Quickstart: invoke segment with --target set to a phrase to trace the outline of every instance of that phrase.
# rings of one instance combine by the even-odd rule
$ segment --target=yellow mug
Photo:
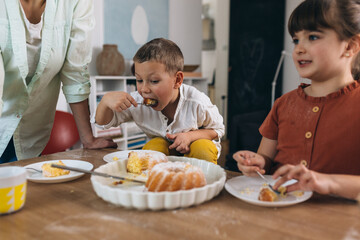
[[[14,212],[20,210],[24,205],[26,197],[27,179],[27,174],[25,168],[21,167],[13,166],[6,166],[4,167],[0,167],[0,214],[6,214]]]

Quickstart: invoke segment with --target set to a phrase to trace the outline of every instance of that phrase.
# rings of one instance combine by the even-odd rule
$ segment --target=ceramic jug
[[[96,68],[99,75],[118,76],[123,74],[125,69],[125,63],[123,55],[118,51],[117,45],[113,44],[105,44],[104,43],[102,52],[97,56],[96,63]]]

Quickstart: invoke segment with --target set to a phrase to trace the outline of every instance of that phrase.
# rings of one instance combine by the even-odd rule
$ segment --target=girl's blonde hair
[[[291,36],[294,36],[296,32],[303,30],[314,31],[321,29],[319,28],[332,29],[337,33],[340,40],[348,40],[356,35],[360,34],[360,1],[356,0],[304,0],[292,13],[288,22],[288,30]],[[355,80],[360,80],[360,53],[353,59],[351,72]]]

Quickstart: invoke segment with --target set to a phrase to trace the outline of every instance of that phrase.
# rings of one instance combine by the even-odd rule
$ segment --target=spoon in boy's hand
[[[144,101],[139,103],[139,102],[136,104],[142,104],[146,106],[152,107],[157,105],[158,103],[159,102],[155,99],[153,99],[145,98]]]

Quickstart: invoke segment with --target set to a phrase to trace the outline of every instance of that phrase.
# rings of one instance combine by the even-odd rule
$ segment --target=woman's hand
[[[97,138],[93,137],[91,141],[86,142],[82,142],[83,146],[87,149],[93,149],[110,148],[115,148],[117,147],[117,143],[113,142],[112,139],[101,138]]]
[[[296,166],[287,164],[279,168],[273,175],[273,179],[277,179],[278,177],[282,177],[272,186],[276,189],[289,180],[294,179],[299,181],[291,185],[287,186],[287,192],[290,192],[298,190],[307,191],[315,191],[321,194],[330,194],[331,190],[331,183],[332,183],[330,175],[324,174],[319,173],[308,169],[303,164],[295,165]]]
[[[264,165],[265,167],[265,161],[264,157],[259,154],[249,151],[248,151],[242,150],[244,151],[239,151],[233,154],[233,158],[237,161],[237,165],[239,169],[244,175],[249,176],[253,176],[257,175],[255,171],[258,171],[263,174],[265,174]]]

